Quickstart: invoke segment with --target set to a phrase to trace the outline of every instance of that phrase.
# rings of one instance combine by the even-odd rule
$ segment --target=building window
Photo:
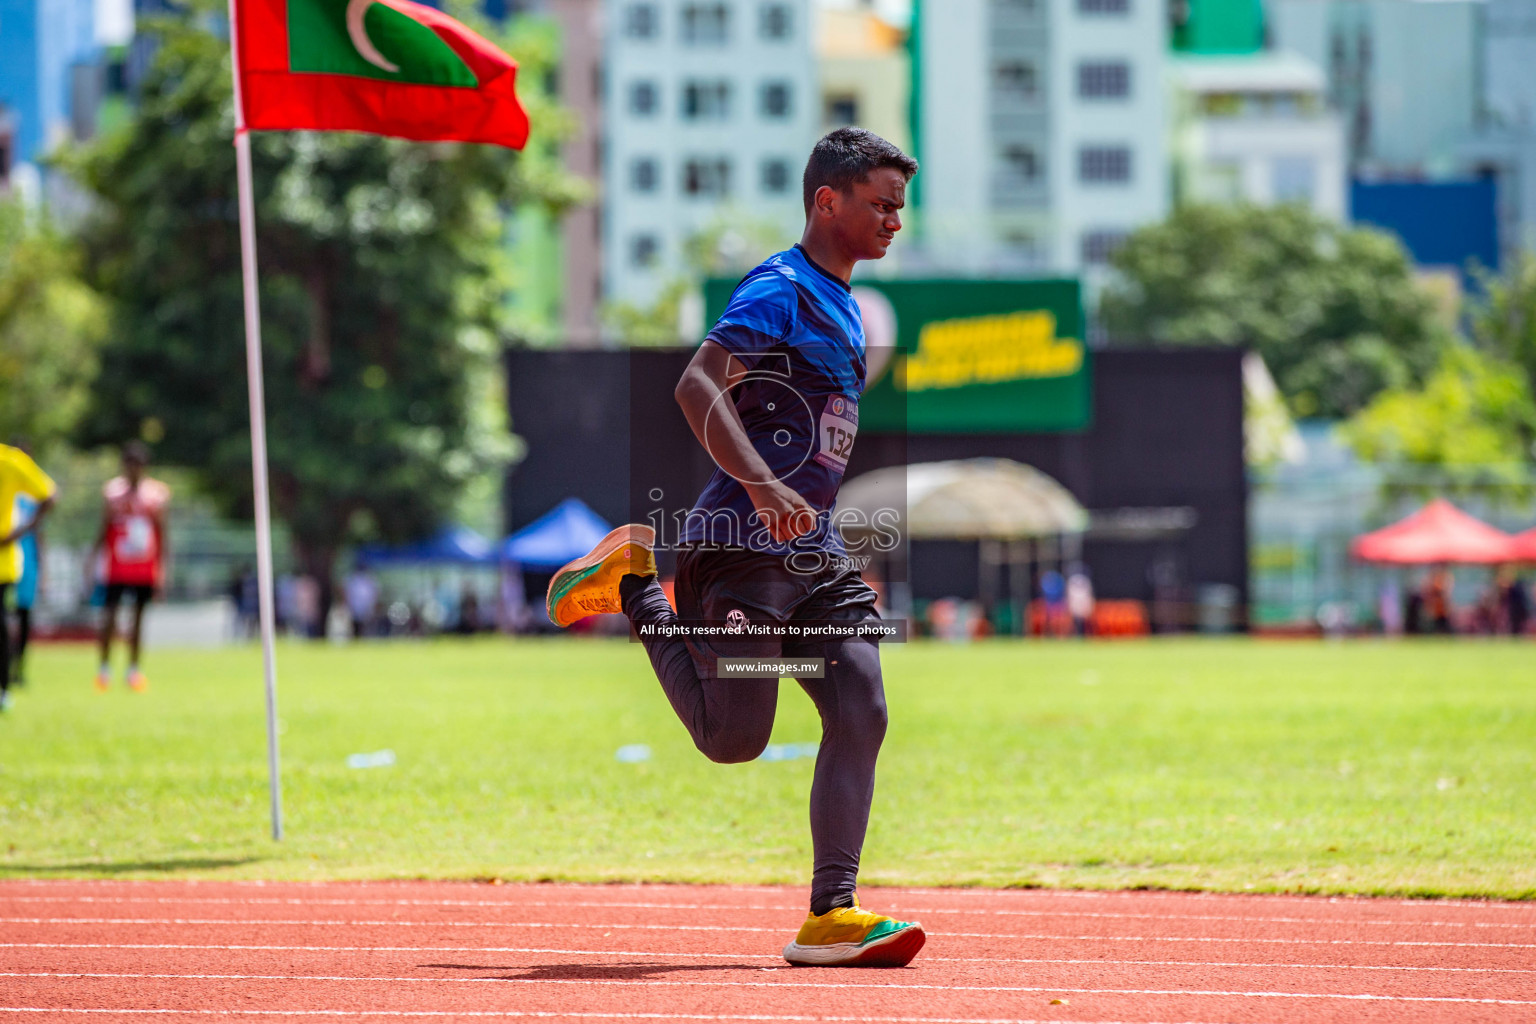
[[[655,114],[659,107],[659,89],[656,83],[651,81],[640,81],[629,84],[629,109],[631,114],[638,116],[650,116]]]
[[[834,96],[827,99],[825,103],[825,118],[826,126],[829,130],[858,123],[859,113],[857,97],[853,96]]]
[[[631,166],[631,186],[635,192],[646,193],[655,192],[659,185],[660,171],[659,163],[655,158],[643,157],[633,160]]]
[[[729,195],[731,170],[729,161],[722,158],[691,159],[684,165],[683,190],[687,196],[721,198]]]
[[[763,84],[761,95],[761,112],[764,117],[773,118],[787,118],[791,111],[791,86],[788,82],[777,81]]]
[[[995,69],[995,81],[998,89],[1016,98],[1033,98],[1037,92],[1037,75],[1035,66],[1031,63],[1019,61],[1007,61],[997,65]]]
[[[784,40],[790,38],[792,26],[790,6],[783,3],[766,3],[760,9],[759,29],[761,38],[765,40]]]
[[[1014,183],[1032,183],[1037,179],[1039,172],[1039,161],[1035,150],[1025,145],[1011,145],[1004,148],[1001,153],[1003,166]]]
[[[1094,184],[1127,183],[1131,180],[1132,166],[1132,154],[1130,148],[1125,146],[1086,146],[1079,149],[1079,178],[1081,182]]]
[[[659,35],[659,12],[655,3],[631,3],[625,10],[623,25],[625,36],[634,39],[653,39]]]
[[[728,41],[729,25],[729,8],[722,3],[696,4],[686,5],[682,11],[682,38],[684,43],[692,45],[723,45]]]
[[[631,239],[630,252],[632,265],[638,268],[653,267],[658,261],[660,250],[660,243],[654,234],[638,234]]]
[[[1003,232],[1000,239],[1004,250],[1004,255],[1013,261],[1026,265],[1037,264],[1040,260],[1039,242],[1031,232],[1014,229]]]
[[[788,161],[781,159],[768,159],[762,163],[762,188],[765,193],[777,195],[785,193],[789,190],[791,179],[791,170]]]
[[[1127,232],[1116,230],[1094,230],[1084,233],[1081,242],[1081,260],[1086,265],[1102,265],[1108,263],[1114,254],[1124,242],[1127,237]]]
[[[1123,99],[1129,97],[1131,72],[1129,64],[1124,61],[1087,61],[1078,65],[1078,94],[1080,99]]]
[[[1077,0],[1077,8],[1079,13],[1085,15],[1125,15],[1129,13],[1130,7],[1130,0]]]
[[[689,81],[684,86],[682,97],[682,116],[688,120],[725,120],[729,115],[731,85],[727,80]]]
[[[1278,157],[1272,163],[1272,187],[1273,197],[1276,202],[1302,201],[1310,204],[1314,198],[1316,190],[1316,167],[1313,158],[1301,156]]]

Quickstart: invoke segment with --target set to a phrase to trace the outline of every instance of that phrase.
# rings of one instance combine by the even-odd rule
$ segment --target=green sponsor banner
[[[899,280],[855,282],[854,289],[864,313],[871,377],[860,405],[860,429],[920,433],[984,433],[1072,431],[1086,428],[1090,417],[1091,369],[1084,333],[1080,283],[1073,279],[992,280]],[[712,278],[705,286],[706,308],[711,325],[723,312],[737,281]],[[881,361],[879,351],[894,344],[894,357]]]

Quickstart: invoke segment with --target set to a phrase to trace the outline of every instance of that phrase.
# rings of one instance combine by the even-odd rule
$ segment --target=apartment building
[[[1164,0],[918,0],[914,22],[918,60],[917,151],[923,166],[920,194],[921,255],[929,270],[964,273],[1076,273],[1103,263],[1127,232],[1165,216],[1170,202],[1165,64],[1168,45],[1168,13]]]
[[[1177,56],[1170,62],[1170,77],[1174,85],[1174,173],[1176,197],[1182,202],[1304,203],[1320,214],[1341,221],[1348,215],[1346,196],[1347,162],[1341,118],[1327,106],[1325,74],[1321,68],[1297,54],[1263,52],[1250,54]]]
[[[606,298],[647,306],[683,268],[687,241],[711,226],[736,218],[775,225],[787,239],[798,238],[803,221],[800,176],[821,121],[814,52],[814,25],[809,0],[608,0],[605,30],[603,190],[603,288]]]

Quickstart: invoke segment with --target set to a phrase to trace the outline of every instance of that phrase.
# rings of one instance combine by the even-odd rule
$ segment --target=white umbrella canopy
[[[1066,489],[1052,478],[1027,465],[1001,458],[978,458],[883,468],[867,473],[841,487],[837,508],[844,535],[855,536],[873,531],[872,523],[897,527],[906,539],[978,539],[1011,540],[1082,533],[1087,528],[1088,514]]]

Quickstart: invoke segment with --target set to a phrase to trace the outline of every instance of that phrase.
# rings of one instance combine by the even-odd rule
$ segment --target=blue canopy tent
[[[471,529],[461,526],[449,526],[428,539],[395,547],[371,545],[360,548],[356,555],[360,562],[372,567],[388,567],[430,565],[494,565],[497,559],[495,547],[491,542]]]
[[[498,549],[501,559],[534,571],[552,571],[589,551],[611,530],[611,526],[579,499],[573,497],[566,499],[545,514],[504,540]]]

